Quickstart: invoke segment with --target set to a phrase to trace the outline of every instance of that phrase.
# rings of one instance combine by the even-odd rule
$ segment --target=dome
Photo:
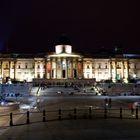
[[[62,34],[58,40],[57,42],[56,40],[56,45],[71,45],[71,42],[69,38],[64,34]]]

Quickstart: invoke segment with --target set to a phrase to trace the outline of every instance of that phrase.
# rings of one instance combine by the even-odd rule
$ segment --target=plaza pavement
[[[127,140],[139,140],[140,138],[139,127],[140,129],[140,119],[136,120],[137,119],[128,119],[110,118],[104,119],[104,117],[100,118],[96,117],[98,118],[86,119],[79,119],[75,120],[73,119],[67,120],[63,120],[59,121],[58,119],[51,121],[43,122],[39,121],[37,122],[33,122],[29,124],[18,125],[10,127],[7,127],[7,129],[3,128],[3,130],[0,136],[0,140],[79,140]],[[59,107],[68,108],[68,107],[73,108],[77,106],[81,107],[87,105],[96,105],[100,104],[103,100],[100,101],[96,99],[91,99],[90,97],[86,99],[85,97],[72,97],[70,96],[66,97],[61,96],[57,97],[46,97],[46,101],[43,100],[43,101],[40,106],[42,106],[47,110],[58,109]],[[26,120],[26,115],[23,116],[16,121],[21,121]],[[112,105],[116,105],[116,103]]]
[[[90,119],[82,120],[67,120],[55,121],[45,122],[33,123],[29,125],[14,126],[8,129],[4,134],[0,136],[0,140],[139,140],[140,138],[139,127],[140,129],[140,120],[130,120],[110,119],[101,119],[95,118],[97,119],[88,120]]]

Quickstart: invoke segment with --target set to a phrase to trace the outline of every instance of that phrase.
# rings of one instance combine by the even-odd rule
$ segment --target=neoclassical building
[[[107,80],[111,80],[115,82],[119,81],[128,82],[128,79],[133,79],[140,78],[140,55],[132,54],[107,54],[99,52],[100,53],[88,55],[75,53],[72,52],[72,47],[69,42],[62,39],[55,46],[55,51],[54,53],[44,54],[46,53],[38,54],[0,54],[0,76],[1,82],[4,81],[4,82],[9,78],[13,80],[22,81],[27,80],[25,81],[30,82],[36,79],[50,79],[54,80],[59,79],[95,79],[96,81]]]

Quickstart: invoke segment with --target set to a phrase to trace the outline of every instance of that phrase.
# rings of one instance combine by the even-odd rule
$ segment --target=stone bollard
[[[27,119],[26,123],[29,124],[30,123],[30,119],[29,116],[30,118],[29,111],[27,111],[27,112]]]
[[[104,118],[107,119],[107,108],[105,106],[104,111]]]
[[[46,122],[46,112],[47,111],[43,110],[43,122]]]
[[[59,114],[58,119],[61,120],[61,109],[58,110],[58,116]]]
[[[78,109],[74,108],[74,118],[76,121],[77,117],[77,110]]]
[[[92,119],[92,107],[89,107],[89,119]]]
[[[122,107],[120,107],[120,119],[122,119]]]
[[[13,126],[13,115],[14,114],[10,113],[10,121],[9,125],[12,126]]]
[[[136,108],[136,119],[138,119],[138,108]]]

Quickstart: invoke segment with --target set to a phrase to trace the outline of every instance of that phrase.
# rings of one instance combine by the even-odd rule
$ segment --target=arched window
[[[25,63],[25,67],[27,70],[28,66],[27,63]]]
[[[88,64],[87,67],[88,70],[90,68]]]

